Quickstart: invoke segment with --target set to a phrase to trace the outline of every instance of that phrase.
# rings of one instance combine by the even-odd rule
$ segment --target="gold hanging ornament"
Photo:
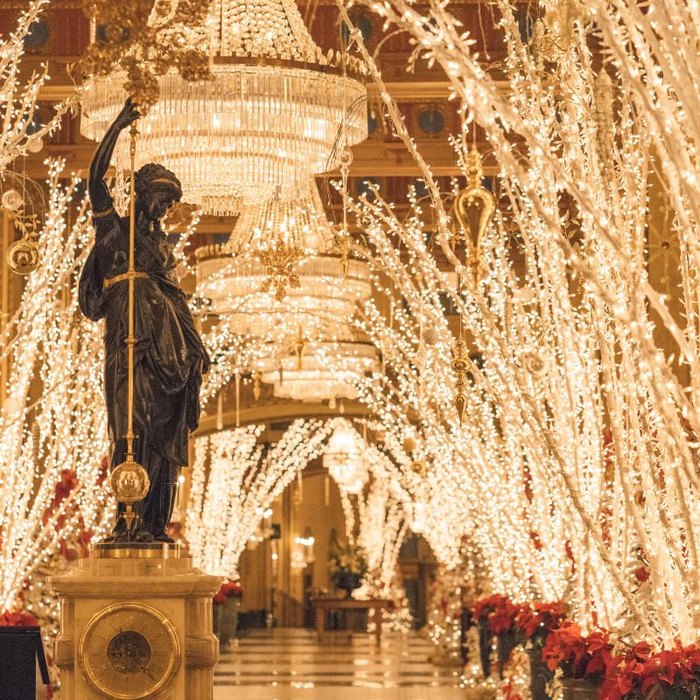
[[[348,245],[346,240],[343,240],[341,244],[341,254],[340,265],[344,280],[347,279],[348,272],[349,268]]]
[[[39,261],[39,250],[37,244],[31,239],[24,238],[11,244],[7,251],[6,255],[9,268],[16,274],[26,275],[32,272],[38,267]]]
[[[412,463],[411,468],[413,473],[423,478],[427,477],[427,472],[428,472],[426,464],[423,460],[417,460]]]
[[[482,157],[473,143],[466,158],[467,187],[458,194],[454,204],[454,212],[459,226],[450,237],[450,247],[465,267],[472,269],[475,283],[479,281],[482,275],[481,247],[483,238],[495,212],[496,202],[494,195],[482,185],[483,174]]]
[[[465,390],[468,385],[467,374],[471,370],[472,364],[468,356],[466,344],[461,334],[456,342],[453,352],[453,359],[451,363],[451,368],[455,372],[456,378],[455,386],[456,392],[454,400],[454,404],[457,411],[460,423],[463,423],[466,407],[466,395]]]
[[[253,374],[253,396],[255,401],[259,401],[261,394],[261,376],[262,376],[260,371],[256,370]]]
[[[22,234],[22,238],[12,243],[5,254],[9,268],[16,274],[26,275],[34,271],[38,266],[40,259],[39,250],[37,242],[37,216],[26,212],[26,203],[21,194],[15,189],[6,190],[0,199],[0,205],[13,224],[16,230]]]

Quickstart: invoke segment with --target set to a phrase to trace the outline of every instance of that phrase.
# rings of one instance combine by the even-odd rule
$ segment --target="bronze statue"
[[[180,182],[174,174],[159,164],[146,164],[135,173],[135,264],[134,295],[135,327],[134,378],[134,457],[147,471],[151,482],[147,496],[135,506],[137,517],[133,532],[128,532],[121,504],[110,541],[171,542],[165,531],[172,513],[180,468],[188,462],[188,434],[197,427],[199,418],[199,392],[203,375],[209,368],[209,358],[195,327],[185,296],[173,276],[176,260],[160,224],[168,209],[182,197]],[[106,133],[91,162],[88,185],[96,237],[80,278],[79,299],[82,313],[93,321],[105,318],[105,389],[113,468],[125,460],[126,449],[127,397],[127,367],[128,283],[126,273],[128,266],[129,218],[117,215],[104,179],[119,135],[139,117],[136,107],[128,101]]]

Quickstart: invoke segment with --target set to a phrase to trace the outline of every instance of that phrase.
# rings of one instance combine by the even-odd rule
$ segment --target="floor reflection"
[[[350,639],[343,637],[319,644],[314,632],[294,629],[254,632],[237,641],[235,645],[223,651],[215,675],[214,700],[359,700],[455,700],[464,698],[464,690],[459,688],[459,669],[435,667],[427,661],[432,646],[416,635],[384,635],[380,649],[370,635],[356,634]]]

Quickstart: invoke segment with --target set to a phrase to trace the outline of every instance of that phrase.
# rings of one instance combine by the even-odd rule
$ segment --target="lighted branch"
[[[2,129],[0,133],[0,175],[18,157],[27,155],[28,152],[41,150],[43,138],[58,129],[65,114],[77,107],[77,96],[72,96],[54,107],[55,113],[47,123],[36,126],[37,109],[40,91],[49,79],[48,68],[45,64],[39,72],[34,72],[26,82],[20,79],[20,66],[26,50],[26,40],[30,33],[32,25],[39,20],[42,12],[49,5],[49,0],[31,0],[27,8],[19,15],[15,31],[0,39],[0,118],[2,122]]]
[[[16,605],[23,586],[30,575],[54,556],[61,541],[70,537],[77,528],[99,530],[109,495],[102,483],[101,463],[108,450],[106,419],[102,408],[101,331],[80,320],[75,282],[92,234],[85,202],[71,215],[73,223],[68,225],[78,181],[75,177],[66,186],[60,185],[63,163],[50,163],[48,212],[39,236],[40,266],[30,274],[17,312],[10,326],[11,339],[2,349],[11,366],[6,384],[7,394],[0,420],[0,610],[10,610]],[[52,504],[64,470],[72,470],[79,485],[54,508]]]

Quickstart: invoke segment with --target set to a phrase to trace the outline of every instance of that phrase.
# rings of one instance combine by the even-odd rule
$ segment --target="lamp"
[[[364,84],[349,74],[359,75],[359,63],[332,51],[324,55],[312,39],[295,3],[282,0],[214,0],[207,23],[189,28],[176,39],[210,55],[211,79],[192,82],[185,81],[174,69],[158,78],[160,98],[142,118],[137,165],[152,161],[160,162],[177,174],[182,183],[183,200],[213,214],[231,214],[248,203],[264,201],[280,191],[293,198],[313,174],[335,169],[341,148],[358,143],[367,137],[366,101],[368,96]],[[126,99],[123,74],[92,79],[84,95],[81,131],[87,138],[100,139]],[[115,164],[124,166],[127,162],[126,146],[119,143],[115,152]]]
[[[208,311],[225,319],[235,335],[249,338],[257,345],[255,370],[261,373],[262,381],[272,384],[275,397],[306,401],[334,400],[338,398],[356,399],[356,378],[379,370],[378,350],[351,326],[357,304],[370,298],[372,291],[367,262],[348,257],[345,276],[338,255],[333,253],[333,232],[314,182],[309,181],[306,195],[289,202],[276,197],[260,205],[251,205],[242,212],[227,244],[201,247],[197,250],[197,295],[205,299]],[[261,258],[266,255],[267,265]]]
[[[341,490],[354,495],[360,494],[369,477],[368,467],[365,458],[363,440],[348,422],[343,420],[339,422],[329,440],[323,459],[323,463]]]

